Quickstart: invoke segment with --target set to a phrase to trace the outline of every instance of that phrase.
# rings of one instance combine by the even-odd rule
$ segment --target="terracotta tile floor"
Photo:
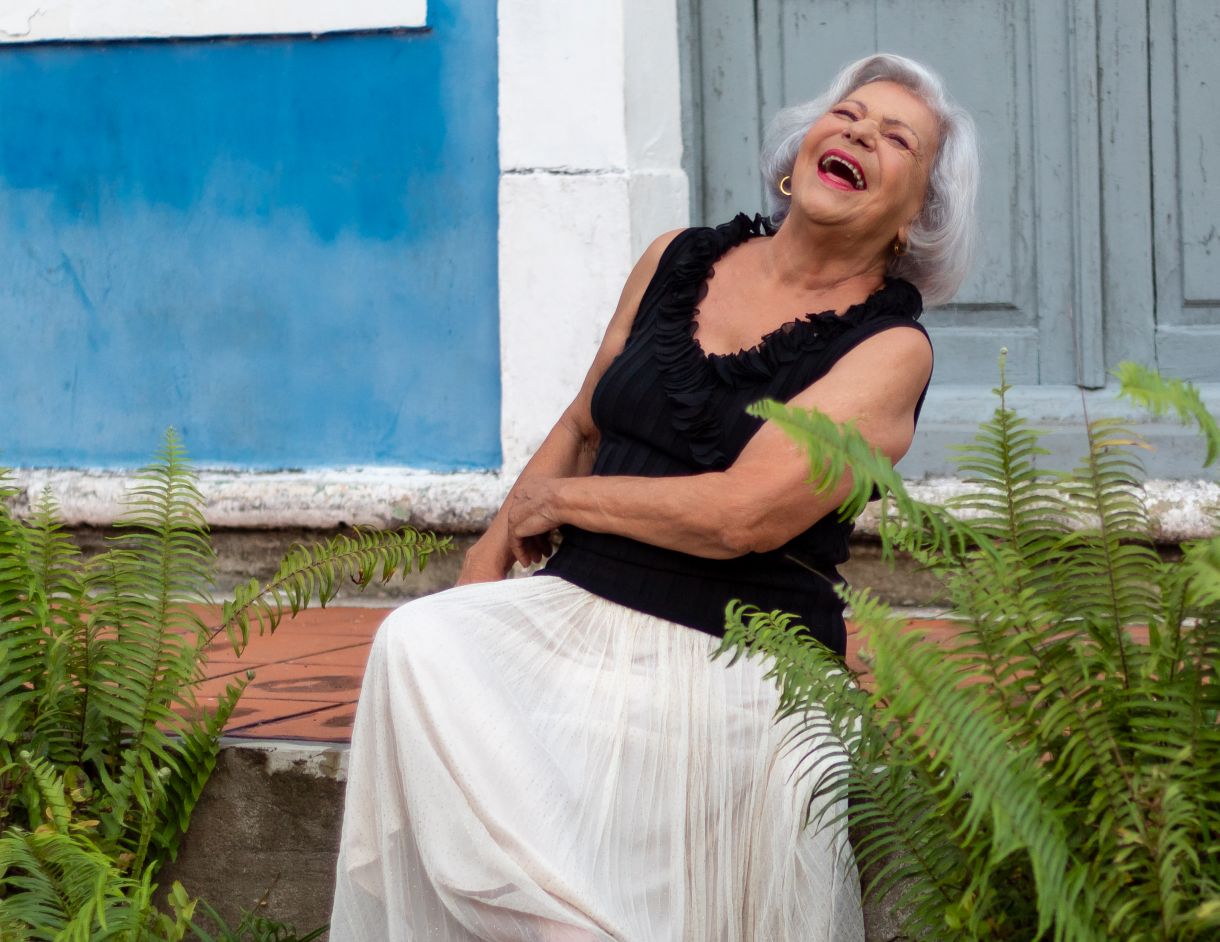
[[[285,620],[275,634],[252,638],[241,658],[237,658],[225,639],[219,639],[210,650],[208,676],[200,692],[201,706],[212,707],[229,682],[252,670],[254,675],[226,727],[226,735],[240,738],[348,742],[362,676],[374,632],[389,609],[335,607],[306,611],[292,620]],[[952,633],[952,625],[944,620],[911,620],[910,626],[927,628],[930,640],[943,641]],[[861,669],[856,636],[849,622],[848,660],[855,669]],[[207,623],[219,620],[213,615]]]

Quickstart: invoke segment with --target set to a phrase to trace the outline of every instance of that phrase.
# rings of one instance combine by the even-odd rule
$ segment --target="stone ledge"
[[[355,525],[389,527],[407,524],[452,533],[480,532],[486,527],[512,484],[496,472],[436,473],[403,468],[330,468],[298,471],[203,470],[199,474],[199,487],[205,498],[204,517],[210,526],[248,529],[301,528],[322,530]],[[16,500],[16,513],[26,515],[43,490],[49,487],[59,503],[61,516],[67,526],[105,526],[121,514],[123,498],[135,472],[129,470],[63,469],[17,469],[12,480],[23,493]]]
[[[1144,483],[1145,499],[1152,522],[1154,539],[1161,543],[1177,543],[1188,540],[1208,538],[1216,534],[1217,516],[1220,512],[1220,483],[1202,480],[1149,480]],[[958,478],[941,477],[906,483],[911,496],[921,501],[938,505],[968,492],[968,486]],[[878,503],[869,505],[857,521],[857,533],[876,537],[878,524]]]
[[[334,469],[265,472],[209,470],[200,473],[199,486],[205,498],[205,518],[211,527],[245,529],[301,528],[316,531],[351,525],[387,527],[405,524],[457,534],[481,533],[495,513],[512,483],[508,476],[495,472],[439,473],[400,468]],[[122,470],[18,469],[12,477],[20,492],[15,505],[18,515],[25,515],[44,488],[49,487],[58,499],[62,516],[67,526],[105,526],[122,512],[122,499],[134,472]],[[1220,503],[1220,483],[1202,480],[1149,480],[1144,487],[1158,542],[1170,543],[1209,537],[1216,533],[1215,513]],[[965,485],[957,478],[942,477],[907,483],[912,495],[921,500],[938,504],[965,491]],[[856,525],[860,534],[876,536],[878,507],[874,503],[861,517]]]

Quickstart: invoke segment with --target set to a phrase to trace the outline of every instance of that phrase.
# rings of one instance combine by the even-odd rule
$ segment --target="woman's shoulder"
[[[775,228],[768,217],[756,214],[752,217],[744,213],[739,213],[727,221],[716,225],[692,226],[671,230],[662,234],[651,243],[641,260],[654,260],[654,267],[660,267],[671,256],[678,254],[711,255],[715,256],[752,237],[774,234]]]
[[[692,226],[668,231],[653,240],[637,264],[637,269],[655,283],[663,282],[672,274],[680,280],[702,280],[710,266],[732,247],[754,236],[771,234],[773,230],[765,217],[756,215],[752,218],[740,212],[733,219],[715,226]]]
[[[871,315],[904,318],[917,321],[923,312],[923,301],[921,293],[915,285],[905,279],[894,277],[887,277],[881,290],[869,299],[873,303],[866,303],[865,307]]]
[[[649,276],[655,273],[661,266],[668,254],[672,254],[671,250],[683,235],[690,232],[691,228],[676,228],[663,233],[655,238],[648,246],[637,264],[639,268],[646,271]]]

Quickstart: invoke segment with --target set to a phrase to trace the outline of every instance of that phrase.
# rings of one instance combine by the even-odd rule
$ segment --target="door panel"
[[[1173,3],[1153,3],[1150,7],[1152,167],[1156,309],[1156,347],[1158,367],[1164,372],[1194,380],[1215,380],[1220,372],[1220,123],[1217,119],[1217,95],[1220,91],[1220,9],[1210,0],[1179,0]]]

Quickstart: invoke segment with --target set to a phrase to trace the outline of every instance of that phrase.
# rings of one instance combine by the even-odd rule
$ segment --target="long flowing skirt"
[[[408,603],[385,619],[373,645],[355,721],[330,941],[335,942],[475,942],[763,942],[859,942],[864,939],[858,879],[849,844],[830,830],[804,826],[808,779],[795,781],[799,760],[773,719],[778,694],[759,661],[709,660],[716,638],[605,600],[556,577],[540,576],[457,588]]]

